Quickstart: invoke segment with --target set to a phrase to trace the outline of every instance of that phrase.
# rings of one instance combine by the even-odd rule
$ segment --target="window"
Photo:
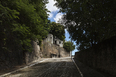
[[[52,39],[52,37],[49,38]]]
[[[59,44],[61,44],[61,41],[59,41]]]
[[[56,40],[55,43],[56,45]]]

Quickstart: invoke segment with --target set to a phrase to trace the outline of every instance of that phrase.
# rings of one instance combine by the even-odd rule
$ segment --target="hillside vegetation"
[[[47,2],[44,0],[1,0],[0,3],[0,46],[3,52],[4,51],[12,51],[13,48],[10,46],[13,46],[14,48],[18,48],[19,45],[21,45],[21,49],[28,51],[30,51],[31,45],[31,40],[35,40],[37,38],[39,41],[47,35],[49,31],[48,21],[47,17],[48,19],[47,11],[48,11],[45,6]]]

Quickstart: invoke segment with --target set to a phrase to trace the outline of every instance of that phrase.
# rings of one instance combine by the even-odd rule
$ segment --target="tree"
[[[68,41],[66,42],[65,42],[63,46],[67,51],[68,52],[73,51],[75,49],[75,45],[73,45],[73,43],[69,41]]]
[[[52,22],[50,25],[50,33],[54,35],[52,36],[55,36],[61,40],[65,41],[63,40],[65,40],[65,35],[64,26],[58,23]]]
[[[1,44],[0,42],[0,47],[3,47],[1,48],[9,50],[11,49],[10,45],[11,43],[14,47],[15,49],[15,45],[17,48],[20,43],[22,45],[22,49],[25,50],[29,51],[31,47],[31,40],[33,40],[38,39],[39,41],[47,35],[49,31],[48,21],[47,17],[48,18],[47,12],[48,10],[46,8],[46,3],[49,3],[45,0],[11,0],[13,1],[9,0],[1,0],[0,3],[0,38],[1,36],[0,40]]]
[[[59,10],[64,13],[65,13],[64,18],[63,16],[62,20],[65,20],[65,25],[67,26],[69,33],[71,36],[72,40],[76,41],[77,45],[79,45],[81,46],[77,49],[82,50],[88,48],[102,41],[111,37],[116,36],[116,20],[115,22],[116,18],[116,5],[115,7],[116,1],[114,0],[55,0],[57,1],[56,6],[61,9]]]

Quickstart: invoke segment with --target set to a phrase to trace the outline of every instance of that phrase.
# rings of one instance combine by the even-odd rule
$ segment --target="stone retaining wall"
[[[63,47],[59,47],[59,46],[48,42],[44,42],[43,40],[41,48],[41,52],[44,58],[48,58],[57,57],[69,57],[70,55],[70,53],[66,51]]]
[[[95,45],[92,47],[88,49],[78,52],[75,53],[75,58],[79,60],[85,64],[89,66],[104,72],[109,74],[110,75],[114,75],[112,76],[116,77],[116,37],[112,37],[112,38],[106,40],[96,45]]]
[[[11,44],[10,46],[10,50],[12,51],[2,51],[4,50],[0,51],[0,71],[4,71],[5,70],[14,68],[16,66],[24,64],[27,64],[31,62],[40,58],[41,57],[40,54],[40,48],[38,44],[37,46],[37,42],[33,41],[31,43],[33,48],[32,52],[27,52],[22,50],[21,45],[17,45]]]

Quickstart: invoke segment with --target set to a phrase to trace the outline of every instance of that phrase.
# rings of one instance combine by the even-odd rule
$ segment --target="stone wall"
[[[16,44],[11,41],[11,45],[9,45],[10,51],[6,51],[0,50],[0,71],[6,70],[7,69],[11,69],[15,67],[16,66],[24,64],[27,64],[33,61],[43,57],[43,58],[58,57],[68,57],[69,55],[68,51],[67,53],[66,50],[63,48],[58,46],[46,41],[46,40],[42,42],[41,49],[40,51],[40,48],[39,43],[36,39],[36,41],[31,41],[32,47],[33,48],[31,52],[29,52],[22,50],[22,45]]]
[[[25,60],[26,64],[30,63],[31,62],[40,58],[41,58],[40,46],[37,44],[40,43],[36,40],[37,41],[33,41],[31,42],[33,50],[32,48],[32,52],[25,52]]]
[[[69,57],[69,55],[70,53],[66,51],[63,47],[58,47],[60,46],[47,42],[43,41],[41,47],[41,53],[44,55],[42,56],[47,58],[56,57]]]
[[[85,64],[89,66],[104,72],[109,74],[110,75],[114,76],[115,77],[116,77],[116,37],[112,37],[112,38],[106,40],[96,45],[95,45],[92,47],[83,51],[77,52],[75,54],[75,58],[79,60]]]
[[[5,51],[1,50],[0,53],[0,71],[6,70],[7,69],[11,69],[18,65],[27,64],[31,62],[40,58],[41,57],[40,48],[38,44],[37,46],[37,41],[35,42],[36,41],[32,41],[31,43],[33,47],[33,48],[32,52],[27,52],[22,50],[21,45],[17,44],[19,45],[16,44],[15,46],[13,43],[10,45],[10,51]]]

